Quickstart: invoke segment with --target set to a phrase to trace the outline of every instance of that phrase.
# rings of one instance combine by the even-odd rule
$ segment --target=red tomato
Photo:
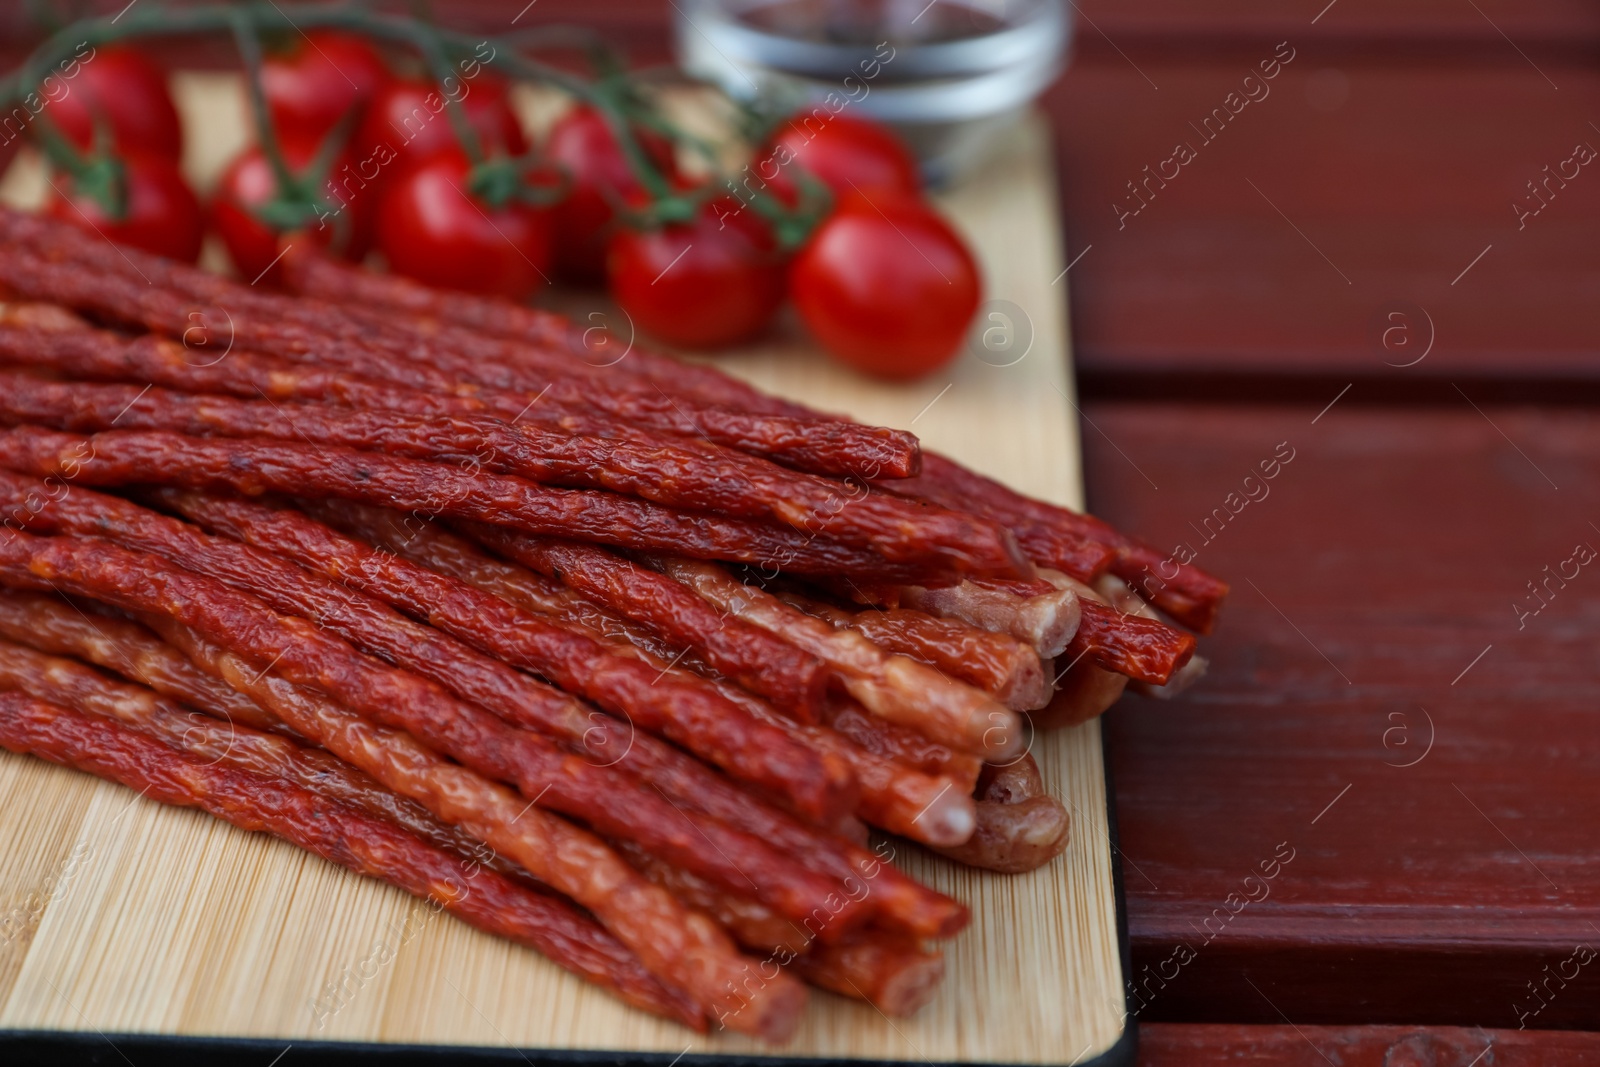
[[[277,285],[278,272],[274,264],[281,250],[279,233],[259,217],[256,210],[274,198],[279,190],[273,170],[260,148],[252,145],[238,155],[221,176],[210,207],[211,223],[225,245],[238,274],[247,281]],[[359,262],[371,248],[376,193],[364,187],[346,156],[340,156],[319,192],[327,203],[327,215],[307,221],[302,238],[322,248],[332,248],[350,262]],[[284,142],[283,151],[289,167],[297,169],[309,166],[315,155],[315,143],[303,141]]]
[[[642,191],[603,114],[588,105],[573,108],[554,124],[545,145],[545,156],[564,171],[570,182],[566,196],[550,210],[556,239],[556,270],[569,281],[587,284],[604,282],[606,271],[606,247],[612,231],[613,202],[630,200]],[[639,129],[635,133],[647,155],[669,180],[677,178],[671,141],[652,131]]]
[[[97,200],[78,189],[65,174],[52,179],[56,189],[45,207],[50,216],[96,231],[111,241],[184,262],[197,260],[205,227],[200,204],[173,163],[160,156],[130,155],[121,161],[125,201],[123,218],[113,218]]]
[[[681,347],[714,348],[748,340],[764,331],[784,297],[785,263],[765,223],[730,197],[708,203],[692,221],[645,231],[619,230],[611,239],[608,254],[608,271],[612,295],[637,326],[661,340]]]
[[[756,155],[750,171],[768,182],[776,193],[792,202],[797,183],[789,168],[800,167],[841,196],[857,191],[870,197],[887,194],[916,196],[922,191],[916,160],[893,132],[878,123],[841,114],[814,113],[798,115],[786,122]]]
[[[434,286],[521,299],[530,295],[552,270],[549,225],[544,212],[515,201],[494,209],[477,201],[467,189],[471,164],[461,150],[448,150],[395,176],[381,192],[378,210],[378,243],[392,270]]]
[[[109,131],[117,155],[137,153],[149,156],[159,156],[176,163],[182,155],[182,126],[168,90],[165,72],[141,53],[127,46],[109,46],[98,49],[88,59],[79,61],[78,75],[69,79],[57,74],[67,88],[67,93],[49,105],[49,118],[74,145],[84,150],[92,149],[97,119]]]
[[[808,328],[830,352],[857,368],[886,378],[909,379],[942,366],[954,357],[978,307],[981,287],[978,267],[963,240],[929,206],[912,198],[846,196],[798,255],[789,279],[794,302]]]
[[[336,31],[312,30],[304,35],[295,34],[290,51],[267,55],[262,66],[262,84],[275,129],[282,141],[303,141],[313,145],[319,144],[351,109],[363,109],[388,79],[388,70],[375,48],[362,37]]]
[[[449,114],[447,99],[434,83],[415,79],[392,80],[374,96],[355,141],[361,160],[373,159],[389,174],[425,160],[438,153],[459,148]],[[522,154],[528,148],[521,126],[510,104],[507,83],[491,73],[482,70],[476,77],[456,82],[460,102],[486,153]]]

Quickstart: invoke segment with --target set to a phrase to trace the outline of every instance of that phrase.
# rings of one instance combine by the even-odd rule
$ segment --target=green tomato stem
[[[78,20],[52,33],[10,76],[0,79],[0,105],[10,105],[41,84],[44,75],[84,45],[100,46],[140,37],[232,33],[249,76],[251,100],[259,141],[282,190],[298,190],[300,184],[285,162],[271,123],[260,81],[260,31],[287,23],[298,31],[315,28],[345,30],[407,47],[422,57],[443,89],[444,78],[454,76],[450,54],[471,54],[514,80],[548,83],[601,112],[628,167],[654,203],[647,211],[626,213],[655,223],[686,220],[719,190],[715,187],[679,194],[646,154],[635,132],[635,123],[683,137],[639,101],[622,75],[617,55],[585,31],[537,27],[499,37],[480,37],[430,26],[418,19],[346,5],[272,3],[214,4],[168,9],[149,4],[126,12],[114,22],[104,18]],[[534,46],[586,48],[600,76],[592,82],[525,55],[521,49]],[[764,202],[757,207],[780,232],[780,240],[797,243],[821,217],[816,211],[789,211],[780,204]],[[62,169],[89,179],[89,163],[46,124],[37,124],[41,146]],[[452,131],[466,154],[479,165],[484,162],[483,147],[460,102],[446,93]],[[513,162],[522,171],[531,163],[531,154]]]

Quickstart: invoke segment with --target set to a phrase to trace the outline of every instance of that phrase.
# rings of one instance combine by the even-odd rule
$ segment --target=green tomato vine
[[[455,76],[455,57],[470,57],[515,81],[535,82],[555,87],[602,114],[622,155],[647,198],[644,204],[615,205],[630,225],[651,226],[691,220],[711,199],[730,194],[733,182],[711,182],[677,189],[643,148],[637,131],[651,130],[710,158],[715,151],[680,131],[650,103],[613,52],[586,30],[564,27],[540,27],[501,36],[480,37],[451,30],[408,16],[388,14],[349,4],[314,4],[248,0],[242,3],[166,6],[148,1],[116,18],[85,18],[58,28],[0,83],[0,107],[10,107],[36,91],[55,68],[87,46],[96,48],[149,37],[230,36],[244,68],[256,138],[277,182],[278,198],[258,210],[262,220],[275,229],[290,229],[320,217],[334,207],[319,193],[350,128],[335,128],[307,168],[297,173],[288,165],[272,123],[261,79],[263,34],[320,29],[345,31],[404,50],[420,58],[431,79],[442,88]],[[492,208],[515,198],[542,205],[562,196],[566,185],[529,179],[541,162],[537,145],[519,158],[488,155],[457,94],[444,93],[444,107],[455,139],[473,165],[468,189]],[[71,143],[41,108],[30,127],[45,157],[117,218],[125,208],[123,167],[112,153],[107,132],[97,124],[95,142],[87,154]],[[802,242],[828,210],[827,190],[802,172],[799,203],[791,208],[761,189],[741,201],[769,223],[780,244],[790,248]],[[595,74],[590,80],[527,54],[534,49],[575,48],[584,51]]]

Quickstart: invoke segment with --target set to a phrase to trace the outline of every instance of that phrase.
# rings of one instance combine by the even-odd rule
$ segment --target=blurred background
[[[1048,62],[1051,31],[1029,32],[1035,52],[1003,57],[1001,93],[1027,93],[1039,73],[1056,143],[1064,233],[1072,255],[1094,246],[1071,271],[1074,352],[1081,385],[1091,395],[1136,374],[1141,391],[1236,393],[1238,374],[1256,375],[1250,394],[1342,386],[1353,377],[1381,380],[1386,390],[1435,396],[1442,376],[1467,376],[1506,387],[1557,381],[1561,398],[1594,385],[1600,323],[1586,305],[1600,289],[1596,220],[1600,180],[1572,179],[1546,214],[1520,226],[1515,204],[1537,205],[1529,188],[1585,141],[1600,145],[1600,6],[1581,0],[1308,0],[1287,4],[1272,0],[1127,0],[866,2],[764,6],[899,14],[903,30],[967,32],[984,17],[998,23],[1059,7],[1070,27],[1070,57],[1059,77]],[[591,27],[642,65],[670,62],[680,38],[699,61],[744,63],[703,12],[723,5],[677,0],[457,0],[451,4],[393,4],[488,34],[555,22]],[[34,0],[0,8],[1,58],[14,63],[45,22],[84,12],[116,12],[126,3],[45,3]],[[1407,303],[1424,307],[1443,331],[1437,354],[1397,374],[1387,365],[1412,358],[1382,348],[1387,314]],[[1219,135],[1201,122],[1282,46],[1294,57]],[[1187,140],[1199,155],[1172,180],[1174,147]],[[980,111],[996,98],[992,83],[966,92]],[[1465,282],[1458,274],[1490,245]],[[681,30],[691,11],[702,29]]]

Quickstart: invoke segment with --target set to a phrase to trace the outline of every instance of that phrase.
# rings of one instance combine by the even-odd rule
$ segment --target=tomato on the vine
[[[193,262],[198,258],[204,231],[203,212],[197,199],[172,161],[157,155],[129,154],[112,165],[119,174],[111,181],[122,204],[121,215],[114,214],[83,185],[65,174],[53,179],[54,191],[45,208],[50,216],[97,232],[112,241],[185,262]]]
[[[102,47],[81,63],[77,75],[64,83],[69,91],[49,106],[48,117],[69,141],[82,150],[94,149],[97,123],[109,133],[111,146],[118,155],[135,153],[161,157],[176,163],[182,154],[182,128],[162,69],[142,53],[128,46]]]
[[[318,145],[351,110],[361,111],[389,78],[388,68],[374,46],[361,36],[337,31],[313,29],[303,35],[295,34],[288,51],[269,53],[262,62],[262,86],[274,128],[282,142]]]
[[[379,89],[369,105],[354,142],[362,160],[373,159],[390,174],[459,146],[444,92],[434,83],[419,79],[393,79]],[[486,155],[522,155],[528,148],[519,120],[511,105],[507,82],[490,72],[481,70],[476,77],[457,81],[460,104]]]
[[[792,203],[797,182],[792,170],[798,167],[822,182],[838,197],[854,192],[866,195],[918,195],[922,187],[916,161],[900,139],[888,128],[876,122],[843,114],[833,115],[800,114],[785,122],[757,153],[751,170],[770,184],[774,192]]]
[[[278,284],[278,268],[274,265],[282,249],[279,230],[263,219],[260,210],[279,195],[278,181],[270,163],[259,147],[250,145],[231,162],[219,180],[210,207],[211,224],[223,242],[239,275],[247,281]],[[327,178],[314,190],[325,202],[322,213],[307,216],[299,228],[300,238],[332,251],[352,262],[359,262],[371,248],[375,194],[348,179],[348,155],[340,154],[335,160]],[[298,175],[314,163],[315,148],[302,141],[285,141],[281,147],[287,166]]]
[[[964,241],[938,214],[918,199],[883,196],[871,199],[855,194],[845,197],[797,256],[790,277],[791,294],[802,319],[816,338],[834,355],[863,371],[888,378],[909,379],[938,368],[954,357],[979,305],[981,287],[978,266]]]
[[[462,150],[445,150],[393,177],[380,194],[377,222],[378,244],[393,271],[437,287],[523,299],[545,280],[553,266],[547,212],[514,199],[496,207],[482,202],[469,188],[473,167]]]
[[[557,270],[566,280],[586,284],[598,284],[606,278],[606,246],[611,234],[615,203],[636,198],[642,190],[604,115],[592,106],[582,105],[572,108],[553,125],[544,146],[544,157],[563,171],[569,183],[564,198],[550,210],[555,233]],[[671,182],[677,177],[672,141],[656,132],[635,127],[634,134],[651,163]]]
[[[645,230],[618,229],[608,248],[608,273],[612,295],[637,326],[662,341],[682,347],[715,348],[751,339],[767,328],[784,296],[786,261],[764,220],[732,198],[722,197],[705,204],[691,221]]]

